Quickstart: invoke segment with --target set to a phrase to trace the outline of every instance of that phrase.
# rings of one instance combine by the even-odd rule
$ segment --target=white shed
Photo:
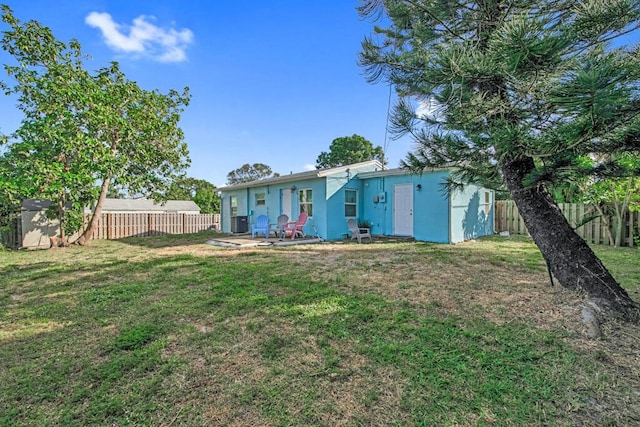
[[[30,249],[49,248],[51,244],[51,238],[60,235],[59,221],[47,219],[45,212],[52,202],[44,200],[26,199],[22,202],[21,215],[22,239],[21,247]],[[181,201],[171,200],[163,204],[145,198],[133,199],[112,199],[106,198],[103,207],[103,213],[161,213],[200,214],[200,209],[194,201]],[[70,242],[76,239],[77,235],[70,236]]]
[[[21,219],[22,241],[21,247],[32,249],[44,248],[45,249],[51,246],[51,238],[60,235],[60,225],[58,220],[51,220],[46,217],[45,212],[51,205],[51,202],[46,200],[26,199],[22,202],[21,211]]]

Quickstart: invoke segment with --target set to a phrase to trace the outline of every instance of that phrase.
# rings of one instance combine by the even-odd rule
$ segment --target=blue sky
[[[372,31],[373,23],[361,20],[355,9],[358,4],[357,0],[328,0],[317,2],[272,0],[267,2],[245,0],[191,1],[52,0],[2,1],[12,8],[17,18],[24,22],[33,19],[51,28],[56,38],[66,42],[75,37],[92,60],[86,64],[88,69],[95,70],[115,60],[129,78],[145,89],[158,89],[164,92],[189,86],[193,97],[181,121],[192,162],[187,174],[223,186],[228,172],[246,163],[264,163],[280,174],[303,171],[312,167],[320,151],[326,151],[334,138],[355,134],[362,135],[376,145],[384,146],[389,90],[384,84],[372,85],[366,82],[356,61],[362,39]],[[17,128],[21,117],[14,100],[3,95],[0,99],[0,133],[9,134]],[[410,141],[387,141],[386,153],[390,167],[395,167],[411,148]],[[9,60],[3,51],[0,56],[2,64]]]

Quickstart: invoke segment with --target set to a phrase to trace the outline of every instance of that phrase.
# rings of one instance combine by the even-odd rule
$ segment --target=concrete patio
[[[263,236],[252,239],[250,233],[242,234],[224,236],[207,241],[206,243],[217,246],[235,248],[263,247],[274,246],[285,246],[318,243],[324,241],[321,238],[309,236],[294,239],[273,237],[266,238]]]

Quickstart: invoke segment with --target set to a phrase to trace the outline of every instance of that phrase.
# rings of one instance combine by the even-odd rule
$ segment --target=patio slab
[[[323,239],[316,237],[299,238],[295,239],[286,238],[282,239],[273,237],[267,238],[269,239],[261,238],[251,239],[250,235],[239,235],[235,236],[226,236],[210,240],[205,243],[222,247],[237,248],[263,247],[276,246],[284,246],[305,244],[318,243],[323,241]]]

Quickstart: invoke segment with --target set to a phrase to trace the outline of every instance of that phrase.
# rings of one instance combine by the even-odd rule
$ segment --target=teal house
[[[279,215],[286,214],[293,222],[302,211],[310,215],[304,229],[305,234],[328,240],[342,240],[348,233],[347,220],[351,218],[369,223],[372,235],[412,237],[417,240],[441,243],[455,243],[494,233],[494,191],[473,185],[448,193],[441,185],[453,169],[439,169],[416,175],[401,169],[384,169],[378,161],[374,160],[340,167],[303,172],[219,188],[222,203],[221,212],[221,231],[229,233],[240,233],[248,231],[259,215],[267,215],[270,223],[275,224]]]

